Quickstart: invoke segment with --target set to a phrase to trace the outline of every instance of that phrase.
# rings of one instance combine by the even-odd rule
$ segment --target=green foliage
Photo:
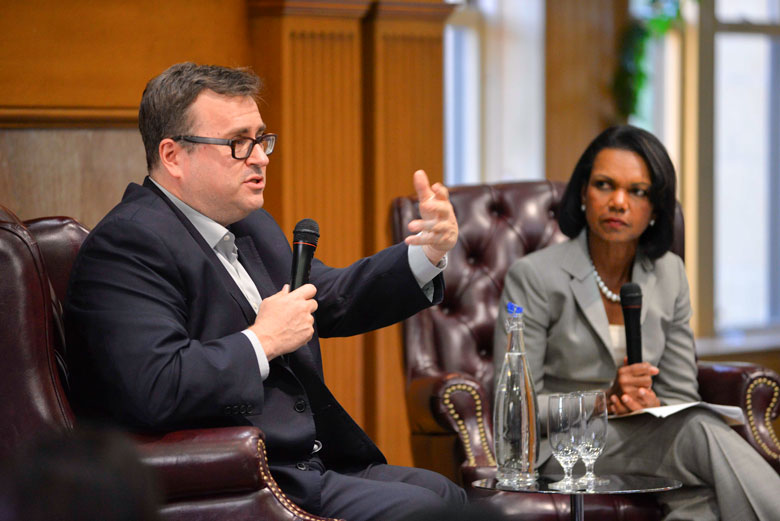
[[[636,109],[639,93],[645,85],[647,80],[647,74],[644,69],[643,64],[649,33],[644,23],[638,20],[632,20],[624,33],[619,58],[619,64],[613,82],[613,90],[619,114],[625,118],[634,113]]]
[[[654,37],[659,38],[666,34],[671,27],[673,23],[677,19],[663,14],[662,14],[645,21],[647,22],[647,26]]]
[[[618,113],[624,118],[636,113],[639,95],[646,86],[649,74],[646,57],[647,45],[651,38],[660,39],[681,19],[680,10],[680,0],[647,0],[647,9],[649,15],[631,19],[622,37],[619,53],[618,66],[613,79],[612,91],[616,101]]]

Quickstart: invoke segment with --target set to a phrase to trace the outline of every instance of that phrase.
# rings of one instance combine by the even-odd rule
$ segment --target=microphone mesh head
[[[632,281],[627,283],[623,284],[620,290],[620,294],[621,304],[625,306],[626,305],[641,306],[642,294],[640,286]]]
[[[299,221],[296,225],[293,231],[293,242],[304,242],[312,244],[316,247],[319,236],[319,227],[316,221],[312,219],[306,218]]]

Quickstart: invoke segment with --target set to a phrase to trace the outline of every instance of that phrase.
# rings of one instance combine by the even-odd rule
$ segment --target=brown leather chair
[[[75,256],[88,231],[76,221],[65,217],[51,217],[22,222],[10,211],[0,205],[0,358],[0,460],[7,458],[27,440],[43,431],[62,431],[74,428],[77,423],[62,384],[67,382],[61,314],[61,303]],[[138,446],[143,462],[155,469],[163,488],[165,503],[160,511],[165,520],[229,520],[233,521],[282,520],[328,521],[307,513],[292,503],[278,487],[268,469],[263,433],[253,426],[171,432],[157,437],[138,437]]]
[[[415,315],[404,322],[404,345],[408,410],[412,432],[412,448],[415,465],[435,470],[465,485],[495,472],[495,463],[492,446],[493,331],[506,272],[514,260],[528,253],[566,239],[558,228],[556,214],[565,185],[544,181],[454,187],[449,191],[461,232],[458,243],[448,256],[448,266],[444,273],[445,291],[442,303]],[[771,424],[780,411],[780,380],[775,372],[754,365],[741,363],[705,363],[699,362],[699,382],[702,398],[709,402],[740,406],[744,409],[749,425],[737,429],[780,473],[780,444]],[[650,495],[588,497],[585,502],[587,515],[594,519],[660,519],[662,514]],[[525,514],[524,519],[568,519],[569,500],[565,497],[536,494],[499,493],[493,500],[504,503],[506,510]],[[416,198],[402,197],[394,200],[392,208],[394,239],[398,242],[408,235],[407,224],[419,215]],[[684,250],[682,214],[678,205],[673,250],[682,256]]]

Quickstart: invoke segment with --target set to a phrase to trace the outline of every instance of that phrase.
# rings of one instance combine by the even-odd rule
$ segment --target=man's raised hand
[[[426,256],[432,264],[437,265],[447,252],[455,246],[458,236],[458,226],[447,188],[440,183],[435,183],[432,187],[424,170],[419,170],[414,173],[413,181],[418,198],[421,218],[411,221],[408,225],[408,230],[414,234],[405,239],[406,244],[413,245],[421,245]]]

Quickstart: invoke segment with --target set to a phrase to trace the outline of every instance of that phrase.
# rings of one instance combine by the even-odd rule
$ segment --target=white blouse
[[[609,330],[611,341],[611,351],[616,364],[619,368],[623,365],[626,354],[626,342],[625,325],[615,325],[609,324]]]

